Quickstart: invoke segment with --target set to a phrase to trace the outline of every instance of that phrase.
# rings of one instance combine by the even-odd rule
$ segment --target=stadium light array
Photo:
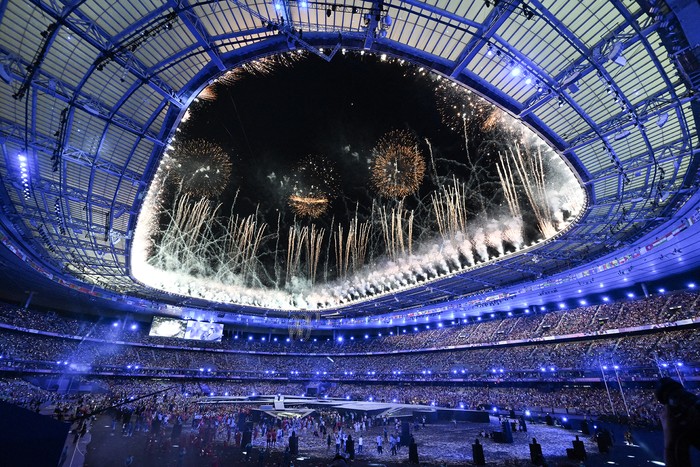
[[[29,177],[28,164],[26,155],[20,154],[18,158],[20,169],[20,174],[23,193],[25,199],[29,199],[31,196]]]

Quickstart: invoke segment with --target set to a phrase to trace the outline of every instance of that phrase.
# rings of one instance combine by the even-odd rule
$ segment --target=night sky
[[[460,166],[466,162],[463,132],[449,130],[441,116],[435,78],[410,65],[402,65],[397,61],[382,61],[378,56],[338,55],[329,63],[311,54],[289,66],[279,65],[273,72],[244,74],[232,85],[215,85],[217,96],[216,101],[196,103],[192,108],[192,117],[182,128],[184,137],[206,139],[222,146],[232,157],[233,173],[229,187],[220,199],[227,204],[240,189],[235,211],[244,215],[254,212],[257,206],[266,215],[268,223],[275,225],[278,209],[290,223],[294,216],[286,202],[295,172],[309,155],[322,156],[328,161],[327,171],[334,171],[338,182],[330,212],[313,222],[326,225],[335,216],[336,221],[347,217],[359,202],[361,215],[377,196],[368,181],[372,150],[383,135],[392,130],[401,129],[412,133],[419,142],[421,151],[431,169],[426,137],[433,146],[438,176],[447,178],[453,173],[465,178],[467,168]],[[429,169],[417,197],[422,199],[437,187]],[[482,135],[470,133],[470,145],[474,154],[483,143]],[[407,204],[415,208],[419,202],[409,199]],[[495,174],[489,174],[491,183]]]

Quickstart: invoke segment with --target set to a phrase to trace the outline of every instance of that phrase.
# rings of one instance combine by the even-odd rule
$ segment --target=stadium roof
[[[576,223],[563,234],[524,253],[393,295],[330,311],[347,318],[379,315],[394,316],[459,303],[466,309],[496,303],[497,297],[536,296],[555,283],[559,294],[597,272],[610,280],[624,272],[620,265],[650,251],[662,257],[652,266],[645,255],[643,264],[665,276],[699,267],[693,224],[697,221],[698,155],[697,126],[700,64],[697,33],[691,29],[700,22],[698,7],[681,2],[490,0],[420,2],[416,0],[321,2],[289,0],[135,1],[0,0],[0,176],[2,240],[11,251],[3,251],[5,276],[11,281],[19,260],[29,266],[22,287],[55,290],[58,295],[97,297],[148,312],[182,312],[181,305],[216,310],[218,319],[231,322],[234,316],[287,316],[287,312],[217,304],[165,294],[136,282],[131,275],[129,254],[139,210],[159,162],[189,104],[204,87],[227,70],[257,58],[298,49],[329,59],[342,48],[404,58],[466,85],[520,119],[549,142],[576,171],[588,195],[588,204]],[[633,281],[649,280],[649,276],[636,272]],[[519,67],[525,75],[514,76],[513,67]],[[682,259],[672,249],[686,251]]]

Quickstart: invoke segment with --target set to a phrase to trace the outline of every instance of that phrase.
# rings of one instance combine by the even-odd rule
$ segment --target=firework
[[[305,53],[286,53],[254,60],[243,64],[238,67],[226,72],[218,78],[218,82],[227,86],[232,86],[238,81],[246,77],[265,76],[269,75],[281,68],[289,68],[308,55]]]
[[[169,166],[171,175],[181,184],[183,191],[195,197],[214,197],[223,192],[229,182],[232,171],[232,164],[227,153],[218,146],[205,140],[191,140],[178,144],[171,155],[173,160]]]
[[[305,272],[308,280],[311,284],[315,283],[318,264],[321,254],[321,248],[326,229],[318,229],[316,225],[306,226],[300,226],[296,224],[289,228],[287,256],[287,284],[291,284],[294,277],[298,277],[300,273]]]
[[[431,195],[433,208],[440,233],[445,240],[451,240],[462,234],[466,231],[467,223],[467,188],[465,184],[459,182],[454,177],[451,185],[441,187],[440,191],[436,192]]]
[[[500,161],[496,165],[504,196],[507,202],[511,215],[515,218],[522,219],[522,212],[514,180],[512,169],[508,158],[504,159],[503,154],[499,153]]]
[[[209,85],[202,90],[196,98],[203,101],[215,101],[217,98],[217,91],[215,85]]]
[[[298,216],[313,218],[318,218],[326,212],[330,203],[330,199],[326,197],[302,196],[293,194],[289,196],[288,202],[291,208]]]
[[[426,168],[425,160],[419,150],[417,142],[410,133],[399,130],[394,130],[382,137],[373,151],[373,158],[371,170],[371,181],[378,193],[384,196],[394,198],[401,198],[409,195],[417,191],[423,179]]]
[[[387,255],[394,260],[401,255],[412,254],[413,231],[414,221],[414,210],[409,211],[403,207],[403,200],[401,200],[396,207],[387,210],[387,206],[383,206],[378,209],[379,218],[382,230]]]
[[[346,237],[344,234],[344,229],[342,225],[338,225],[338,229],[333,236],[333,242],[335,246],[337,274],[339,278],[345,278],[350,270],[352,273],[356,272],[364,265],[368,249],[371,230],[370,222],[359,222],[357,215],[351,220]]]
[[[538,146],[536,153],[532,154],[528,152],[521,151],[520,145],[516,144],[510,151],[510,155],[523,186],[524,190],[536,219],[540,231],[545,238],[549,238],[556,233],[556,229],[553,224],[552,213],[548,200],[545,184],[545,172],[541,150]]]
[[[482,100],[478,98],[467,89],[453,82],[446,80],[441,80],[435,89],[437,110],[440,115],[443,124],[452,130],[457,132],[466,131],[469,123],[475,119],[482,119],[487,111],[487,104]]]
[[[294,174],[292,192],[288,198],[288,204],[296,215],[309,218],[317,218],[328,211],[336,190],[336,175],[333,166],[324,158],[320,156],[307,156]]]
[[[497,125],[501,125],[505,124],[505,118],[506,114],[500,108],[494,107],[482,125],[482,129],[488,131],[494,129]]]

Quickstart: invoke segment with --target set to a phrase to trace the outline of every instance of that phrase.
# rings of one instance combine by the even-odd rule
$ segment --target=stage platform
[[[406,404],[369,401],[358,401],[342,399],[283,395],[257,395],[255,396],[212,396],[201,398],[199,403],[204,405],[211,404],[224,404],[252,406],[271,415],[277,413],[288,413],[292,410],[306,409],[323,410],[335,410],[339,412],[352,412],[366,414],[370,416],[385,416],[389,418],[410,418],[417,417],[431,423],[440,420],[448,420],[465,421],[481,423],[489,423],[489,412],[461,409],[438,408],[429,405]]]

